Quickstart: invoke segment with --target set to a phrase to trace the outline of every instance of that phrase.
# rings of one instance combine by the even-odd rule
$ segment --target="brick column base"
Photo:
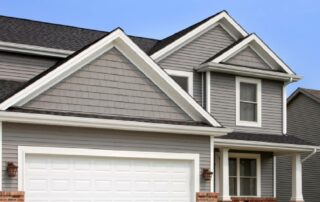
[[[198,192],[196,195],[196,202],[218,202],[218,193],[210,192]]]
[[[232,197],[232,202],[277,202],[276,198],[264,198],[258,197],[260,198],[248,197]]]
[[[24,192],[0,192],[0,202],[24,202]]]

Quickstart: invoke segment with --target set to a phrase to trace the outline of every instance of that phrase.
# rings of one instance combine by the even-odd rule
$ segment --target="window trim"
[[[239,126],[257,127],[261,127],[262,123],[261,122],[262,111],[261,86],[261,80],[259,79],[257,79],[242,77],[237,76],[236,79],[236,125]],[[240,83],[246,83],[253,84],[257,85],[257,121],[244,121],[240,120]]]
[[[261,155],[259,154],[240,153],[229,153],[229,159],[232,158],[236,158],[237,160],[237,195],[233,196],[236,197],[261,197]],[[257,192],[256,196],[250,196],[240,195],[240,159],[255,159],[256,161],[256,176],[257,174],[256,181],[256,186]]]
[[[188,80],[188,90],[187,94],[188,92],[192,97],[193,95],[193,72],[182,71],[176,70],[165,69],[166,73],[171,76],[186,77]]]

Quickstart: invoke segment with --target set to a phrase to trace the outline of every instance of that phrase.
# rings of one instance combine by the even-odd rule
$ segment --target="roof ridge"
[[[315,101],[320,103],[320,90],[311,89],[299,87],[287,98],[287,105],[290,104],[299,93],[303,93],[306,96]],[[319,92],[319,96],[317,95],[315,95],[311,92],[309,91],[314,91]]]

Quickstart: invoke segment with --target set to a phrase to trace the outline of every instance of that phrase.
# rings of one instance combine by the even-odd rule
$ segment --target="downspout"
[[[283,102],[282,105],[283,110],[282,114],[283,118],[282,116],[282,123],[283,127],[282,125],[282,131],[283,135],[287,135],[287,98],[286,89],[287,85],[293,81],[293,79],[291,76],[288,81],[284,82],[283,88],[282,91],[283,96],[282,101]]]
[[[302,164],[303,162],[310,158],[317,153],[317,148],[314,148],[313,151],[314,152],[312,152],[307,156],[303,159],[301,161]]]

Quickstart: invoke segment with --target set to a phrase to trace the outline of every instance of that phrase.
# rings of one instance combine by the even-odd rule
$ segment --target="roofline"
[[[319,103],[320,103],[320,99],[316,97],[307,91],[307,89],[301,88],[300,87],[296,89],[287,99],[287,105],[291,103],[298,95],[300,93],[301,93]]]
[[[278,143],[274,143],[258,141],[242,140],[231,139],[215,138],[214,143],[215,146],[222,147],[240,148],[243,149],[252,149],[254,150],[259,149],[263,151],[267,151],[288,152],[309,152],[314,151],[314,149],[320,150],[320,146],[304,145],[292,144]]]
[[[34,124],[53,125],[60,126],[79,127],[96,128],[118,130],[149,132],[170,133],[190,135],[221,136],[226,134],[232,132],[232,130],[228,128],[218,128],[207,126],[198,126],[180,125],[160,123],[154,123],[124,120],[104,119],[95,118],[79,117],[70,116],[54,115],[41,114],[29,113],[16,112],[0,111],[0,122],[22,123],[27,124]]]

